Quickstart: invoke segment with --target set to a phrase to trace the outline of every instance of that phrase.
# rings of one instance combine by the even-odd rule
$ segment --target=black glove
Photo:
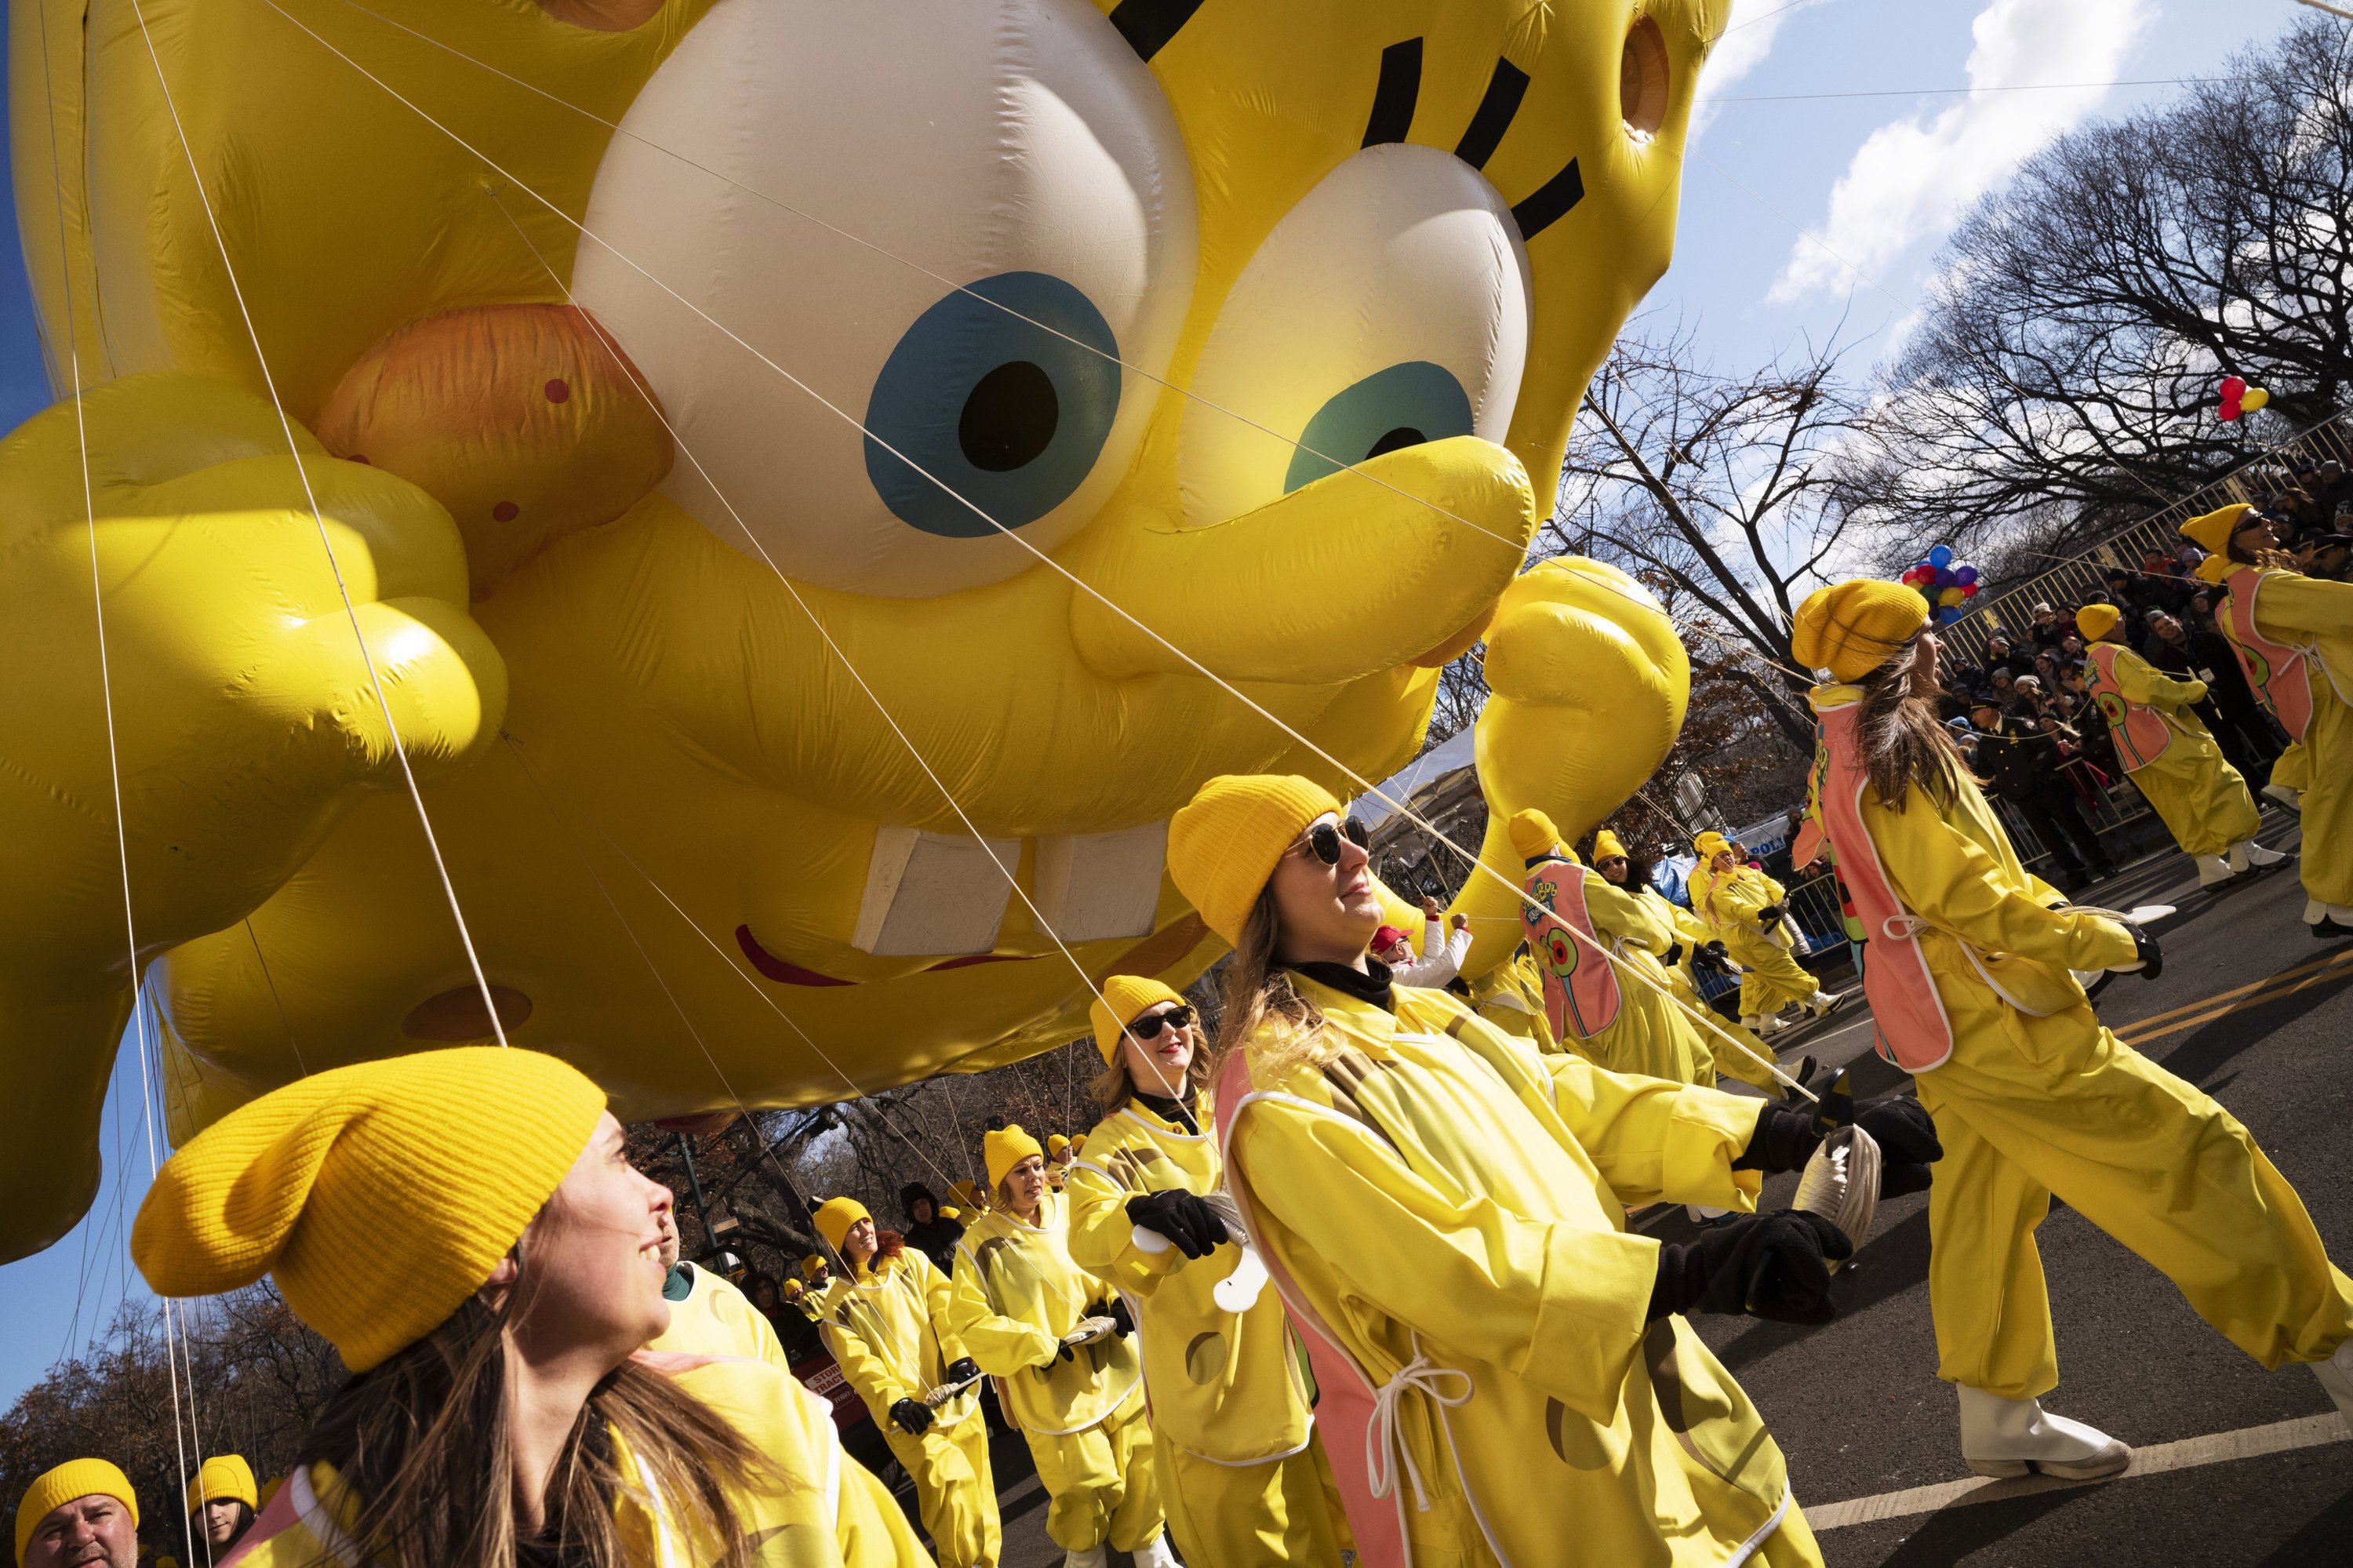
[[[1662,1245],[1649,1308],[1651,1320],[1671,1313],[1715,1312],[1812,1325],[1829,1323],[1836,1314],[1829,1298],[1828,1261],[1851,1257],[1853,1245],[1826,1215],[1790,1210],[1744,1218],[1735,1224],[1702,1233],[1694,1244]]]
[[[1050,1355],[1046,1361],[1039,1364],[1041,1374],[1051,1374],[1057,1355],[1061,1361],[1069,1362],[1075,1360],[1074,1351],[1069,1343],[1058,1340],[1055,1348],[1055,1355]]]
[[[980,1369],[970,1357],[962,1357],[954,1361],[944,1372],[944,1382],[952,1385],[977,1378],[980,1374]]]
[[[1114,1296],[1090,1308],[1088,1315],[1106,1317],[1113,1320],[1115,1336],[1124,1339],[1134,1331],[1135,1325],[1124,1298]]]
[[[1787,915],[1786,906],[1778,904],[1764,906],[1757,912],[1757,923],[1761,928],[1769,930]]]
[[[1928,1166],[1942,1158],[1944,1152],[1929,1113],[1915,1100],[1899,1094],[1891,1094],[1856,1107],[1852,1122],[1881,1146],[1883,1160],[1879,1197],[1885,1199],[1926,1190],[1933,1181]]]
[[[1732,970],[1726,949],[1721,941],[1712,940],[1694,948],[1693,954],[1693,966],[1695,972],[1721,975],[1729,974]]]
[[[1680,961],[1683,951],[1682,945],[1679,941],[1672,944],[1662,957],[1662,966],[1671,969],[1676,967]]]
[[[1224,1221],[1199,1196],[1179,1188],[1166,1191],[1140,1195],[1129,1200],[1124,1210],[1132,1224],[1164,1236],[1188,1258],[1200,1258],[1229,1239]]]
[[[921,1436],[934,1423],[934,1413],[926,1405],[914,1398],[902,1398],[891,1407],[890,1414],[893,1423],[909,1435]]]
[[[1800,1170],[1821,1142],[1826,1131],[1820,1115],[1812,1105],[1767,1102],[1761,1112],[1748,1144],[1732,1164],[1731,1169],[1759,1171],[1769,1174]]]
[[[2156,938],[2137,924],[2126,927],[2135,940],[2137,966],[2133,970],[2146,980],[2154,980],[2162,973],[2162,952]]]

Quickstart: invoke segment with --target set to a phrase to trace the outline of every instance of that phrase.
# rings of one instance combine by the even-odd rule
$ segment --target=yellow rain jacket
[[[1196,1568],[1251,1568],[1267,1563],[1338,1565],[1341,1547],[1318,1474],[1308,1393],[1280,1298],[1270,1287],[1239,1318],[1217,1306],[1212,1290],[1242,1259],[1232,1242],[1192,1261],[1171,1245],[1155,1253],[1138,1246],[1124,1205],[1134,1196],[1177,1189],[1203,1195],[1221,1188],[1224,1177],[1211,1125],[1213,1104],[1206,1093],[1198,1101],[1198,1134],[1134,1101],[1097,1125],[1071,1177],[1070,1248],[1076,1262],[1106,1278],[1127,1278],[1137,1307],[1145,1386],[1160,1474],[1162,1500],[1186,1561]]]
[[[1778,1095],[1781,1087],[1765,1063],[1778,1060],[1778,1054],[1753,1032],[1718,1013],[1703,999],[1693,965],[1693,954],[1702,943],[1717,939],[1698,915],[1668,898],[1655,887],[1646,885],[1637,895],[1653,916],[1666,924],[1683,950],[1672,967],[1658,964],[1678,999],[1706,1021],[1693,1027],[1706,1055],[1708,1075],[1691,1080],[1706,1085],[1717,1078],[1729,1077]]]
[[[681,1266],[690,1282],[689,1294],[682,1299],[671,1300],[670,1326],[646,1347],[647,1351],[765,1361],[789,1372],[789,1360],[773,1328],[739,1288],[723,1276],[688,1263]]]
[[[1144,1407],[1140,1362],[1132,1337],[1109,1337],[1078,1348],[1065,1361],[1058,1347],[1095,1305],[1142,1281],[1136,1273],[1114,1275],[1110,1283],[1078,1267],[1067,1247],[1068,1197],[1049,1192],[1041,1196],[1038,1224],[1026,1224],[1007,1210],[992,1210],[969,1226],[959,1243],[950,1309],[950,1329],[982,1369],[997,1379],[1007,1418],[1024,1431],[1050,1499],[1048,1535],[1067,1551],[1086,1551],[1104,1542],[1130,1553],[1156,1536],[1163,1523]]]
[[[1954,1042],[1949,1059],[1915,1080],[1945,1150],[1930,1195],[1930,1289],[1942,1377],[2012,1399],[2037,1395],[2057,1385],[2056,1349],[2034,1234],[2053,1194],[2168,1276],[2201,1317],[2264,1364],[2326,1359],[2353,1328],[2353,1283],[2332,1266],[2298,1196],[2235,1120],[2211,1098],[2138,1054],[2102,1026],[2070,973],[2130,963],[2136,948],[2125,927],[2090,914],[2059,914],[2061,896],[2028,874],[1976,786],[1963,778],[1956,801],[1941,810],[1915,786],[1898,812],[1864,790],[1860,815],[1903,908],[1926,924],[1916,937]],[[1852,699],[1852,688],[1826,687],[1814,695]]]
[[[1443,992],[1398,988],[1394,1012],[1294,976],[1332,1032],[1320,1057],[1301,1056],[1269,1027],[1247,1044],[1248,1095],[1236,1101],[1225,1137],[1230,1172],[1275,1266],[1395,1417],[1370,1428],[1380,1458],[1372,1478],[1396,1515],[1350,1519],[1361,1543],[1372,1530],[1401,1530],[1419,1563],[1723,1565],[1754,1551],[1775,1568],[1821,1561],[1788,1491],[1783,1457],[1742,1390],[1680,1318],[1646,1321],[1660,1244],[1625,1229],[1626,1206],[1662,1199],[1751,1210],[1758,1181],[1729,1166],[1750,1139],[1764,1102],[1665,1081],[1610,1075],[1573,1055],[1539,1056]],[[1332,1430],[1333,1463],[1355,1465]]]
[[[1562,1045],[1609,1071],[1666,1078],[1680,1083],[1714,1083],[1713,1055],[1700,1038],[1700,1024],[1677,1005],[1661,957],[1676,943],[1673,926],[1642,900],[1571,857],[1556,863],[1565,868],[1563,874],[1580,874],[1587,916],[1618,969],[1619,1011],[1609,1025],[1585,1040],[1565,1039]]]
[[[1749,971],[1742,977],[1739,1009],[1743,1018],[1775,1014],[1790,1002],[1805,1001],[1819,989],[1812,976],[1797,963],[1789,948],[1774,940],[1757,922],[1757,911],[1787,897],[1783,886],[1757,869],[1738,865],[1723,874],[1709,876],[1704,898],[1694,898],[1715,938],[1723,941],[1730,957]]]
[[[2254,598],[2256,630],[2276,642],[2303,647],[2312,710],[2302,743],[2274,763],[2271,779],[2302,790],[2301,876],[2309,897],[2337,906],[2353,906],[2353,585],[2305,577],[2297,573],[2264,568]],[[2229,617],[2221,620],[2228,635]]]
[[[2205,683],[2177,681],[2158,672],[2120,643],[2112,646],[2113,682],[2105,676],[2096,660],[2086,660],[2087,689],[2117,737],[2118,758],[2126,764],[2126,775],[2145,797],[2184,852],[2193,855],[2215,855],[2254,835],[2260,825],[2259,813],[2241,775],[2224,759],[2215,741],[2189,705],[2206,696]],[[2163,752],[2136,768],[2124,734],[2129,707],[2147,708],[2170,735]]]
[[[765,1568],[899,1568],[933,1562],[886,1488],[840,1450],[828,1405],[780,1369],[761,1361],[649,1353],[647,1359],[732,1423],[782,1476],[783,1485],[733,1499],[739,1520],[754,1542],[754,1561]],[[358,1510],[355,1500],[340,1494],[333,1467],[321,1463],[293,1470],[248,1537],[240,1562],[253,1568],[371,1568],[375,1561],[347,1534]],[[716,1556],[715,1542],[649,1499],[623,1439],[614,1433],[615,1456],[626,1480],[615,1505],[630,1568],[685,1568]]]
[[[1472,1005],[1479,1014],[1504,1033],[1530,1042],[1546,1054],[1560,1048],[1552,1033],[1543,1001],[1541,974],[1524,945],[1514,955],[1479,977],[1469,980]]]
[[[837,1279],[820,1304],[821,1332],[828,1349],[917,1488],[919,1510],[944,1568],[994,1568],[1001,1550],[1001,1531],[985,1423],[978,1415],[978,1386],[936,1407],[933,1425],[920,1436],[904,1432],[892,1420],[891,1410],[902,1399],[919,1399],[946,1382],[946,1367],[966,1354],[961,1341],[947,1329],[953,1293],[949,1281],[923,1253],[907,1246],[867,1274]]]

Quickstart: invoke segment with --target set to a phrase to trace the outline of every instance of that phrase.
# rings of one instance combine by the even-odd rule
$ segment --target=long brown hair
[[[1125,1062],[1123,1048],[1114,1040],[1109,1063],[1092,1082],[1092,1094],[1099,1107],[1099,1118],[1107,1118],[1125,1107],[1135,1097],[1136,1089]],[[1184,1095],[1188,1097],[1199,1094],[1213,1079],[1212,1049],[1205,1031],[1197,1027],[1196,1046],[1186,1070]]]
[[[425,1338],[350,1381],[332,1397],[305,1438],[298,1463],[331,1463],[359,1504],[350,1534],[377,1561],[399,1568],[440,1568],[447,1563],[515,1568],[520,1551],[503,1330],[518,1311],[519,1287],[498,1310],[473,1297]],[[549,1483],[544,1516],[556,1559],[571,1568],[624,1568],[628,1560],[613,1506],[625,1483],[613,1452],[612,1433],[625,1442],[634,1467],[694,1535],[708,1536],[713,1568],[752,1568],[754,1557],[728,1489],[788,1483],[735,1428],[664,1376],[633,1361],[624,1362],[597,1384],[577,1419]]]
[[[1862,692],[1856,733],[1870,786],[1883,806],[1900,813],[1905,808],[1910,787],[1915,784],[1939,807],[1949,806],[1957,796],[1966,768],[1956,743],[1928,700],[1914,692],[1915,672],[1923,656],[1921,633],[1915,633],[1887,661],[1865,674],[1856,683]]]
[[[1244,1049],[1271,1021],[1275,1029],[1260,1064],[1270,1081],[1301,1061],[1314,1061],[1328,1054],[1326,1021],[1318,1007],[1299,993],[1277,961],[1281,918],[1271,880],[1255,902],[1223,975],[1217,1052],[1220,1065],[1229,1053]]]

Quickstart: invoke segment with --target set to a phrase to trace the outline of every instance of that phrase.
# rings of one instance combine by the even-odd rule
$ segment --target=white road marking
[[[2137,1448],[2126,1471],[2100,1481],[2082,1481],[2036,1475],[2010,1479],[1971,1478],[1910,1489],[1805,1509],[1806,1520],[1816,1532],[2064,1489],[2200,1467],[2307,1447],[2353,1441],[2353,1430],[2342,1415],[2332,1413]]]

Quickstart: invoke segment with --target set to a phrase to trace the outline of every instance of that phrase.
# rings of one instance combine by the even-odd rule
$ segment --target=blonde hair
[[[1263,1030],[1270,1034],[1260,1054],[1258,1068],[1270,1083],[1298,1065],[1319,1064],[1337,1053],[1324,1017],[1313,1002],[1301,996],[1276,961],[1282,923],[1271,880],[1251,907],[1223,977],[1217,1054],[1220,1065],[1230,1052],[1245,1050]]]
[[[1109,1118],[1129,1104],[1137,1092],[1125,1061],[1124,1044],[1113,1044],[1110,1062],[1100,1071],[1092,1085],[1092,1095],[1099,1107],[1099,1118]],[[1199,1027],[1197,1010],[1196,1046],[1184,1075],[1187,1092],[1198,1093],[1214,1080],[1212,1051],[1205,1031]]]

